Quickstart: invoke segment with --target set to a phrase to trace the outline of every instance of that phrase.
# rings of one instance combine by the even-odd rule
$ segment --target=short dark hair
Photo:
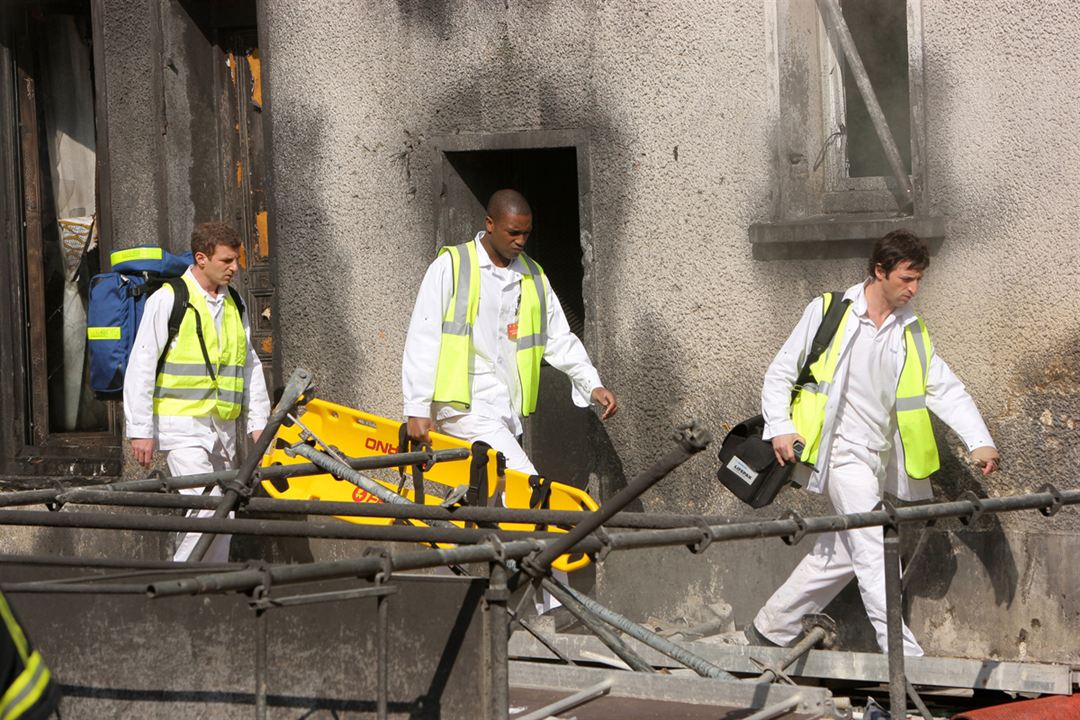
[[[909,262],[912,270],[925,271],[930,265],[930,256],[927,243],[913,233],[905,229],[898,229],[890,232],[877,241],[869,260],[869,275],[874,278],[876,267],[880,266],[887,275],[902,262]]]
[[[496,191],[490,198],[486,207],[486,214],[493,220],[510,215],[532,215],[532,210],[526,198],[518,191],[509,188]]]
[[[223,245],[233,249],[240,248],[242,243],[239,233],[229,224],[218,221],[200,223],[194,227],[191,238],[191,254],[202,253],[208,257],[212,257],[217,246]]]

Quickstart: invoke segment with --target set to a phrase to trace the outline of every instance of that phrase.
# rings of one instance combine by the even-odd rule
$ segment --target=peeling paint
[[[261,351],[268,354],[273,352],[273,339],[271,336],[267,336],[261,341],[260,345]]]
[[[262,210],[256,213],[256,228],[258,240],[258,247],[260,256],[264,258],[269,257],[268,222],[268,214],[266,210]]]
[[[261,70],[261,62],[258,49],[254,48],[246,56],[252,83],[251,94],[251,100],[256,107],[262,109]]]

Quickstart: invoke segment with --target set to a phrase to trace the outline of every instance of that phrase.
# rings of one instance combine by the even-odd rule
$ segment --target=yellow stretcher
[[[341,454],[352,457],[364,457],[397,453],[401,423],[314,398],[305,405],[299,420],[314,435]],[[367,502],[380,503],[380,499],[352,483],[326,475],[262,481],[263,487],[271,497],[283,499]],[[498,452],[488,449],[486,467],[474,457],[468,460],[438,463],[423,473],[424,482],[455,488],[470,484],[474,465],[479,465],[474,486],[487,489],[488,505],[499,487],[499,469]],[[551,481],[546,507],[555,510],[594,511],[599,506],[586,492],[571,486]],[[512,508],[528,508],[534,493],[529,476],[515,470],[505,470],[505,505]],[[263,462],[263,466],[307,462],[302,457],[288,457],[283,448],[300,440],[302,429],[294,424],[280,429]],[[394,492],[401,485],[397,468],[381,471],[363,471],[364,475]],[[432,449],[471,448],[468,442],[450,436],[431,432]],[[568,572],[587,566],[590,561],[586,555],[562,555],[552,566]],[[355,523],[388,525],[394,522],[393,518],[340,516],[339,519]],[[400,493],[410,500],[415,500],[410,469],[406,468],[407,477]],[[536,530],[535,524],[503,523],[499,526],[506,530]],[[438,505],[444,498],[425,492],[425,504]],[[548,526],[540,529],[561,532],[559,528]],[[411,521],[422,526],[422,521]]]

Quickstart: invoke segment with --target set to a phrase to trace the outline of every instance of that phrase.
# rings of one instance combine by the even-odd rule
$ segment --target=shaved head
[[[513,215],[520,216],[532,216],[532,211],[527,200],[520,192],[510,189],[501,189],[494,193],[489,200],[486,209],[487,216],[494,220]]]

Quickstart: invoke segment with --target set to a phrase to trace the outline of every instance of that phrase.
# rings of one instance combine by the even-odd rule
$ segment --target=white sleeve
[[[125,424],[125,433],[128,438],[154,438],[153,396],[158,361],[164,349],[168,337],[168,320],[172,310],[175,296],[173,292],[163,289],[152,293],[146,302],[125,373],[123,393]]]
[[[570,378],[572,385],[572,400],[577,407],[589,407],[592,391],[602,384],[597,371],[592,364],[584,346],[578,337],[572,333],[560,302],[550,287],[550,282],[545,283],[548,324],[544,358],[551,366],[563,372]]]
[[[765,423],[763,438],[769,440],[777,436],[796,433],[796,429],[791,419],[791,393],[803,364],[810,351],[814,336],[822,321],[823,309],[823,299],[819,296],[807,306],[800,320],[766,371],[761,396],[762,413]]]
[[[948,425],[966,444],[969,451],[982,446],[995,447],[987,427],[973,400],[963,384],[940,357],[936,353],[932,353],[928,373],[926,402],[927,408]]]
[[[242,321],[245,332],[247,351],[247,356],[244,368],[244,403],[247,407],[246,428],[248,434],[263,430],[267,423],[271,407],[265,377],[260,360],[252,344],[249,320],[245,311]]]
[[[443,253],[430,265],[424,277],[417,295],[406,338],[402,364],[402,384],[404,403],[404,416],[409,417],[430,417],[430,408],[432,401],[442,333],[442,323],[453,292],[453,262],[449,253]]]

